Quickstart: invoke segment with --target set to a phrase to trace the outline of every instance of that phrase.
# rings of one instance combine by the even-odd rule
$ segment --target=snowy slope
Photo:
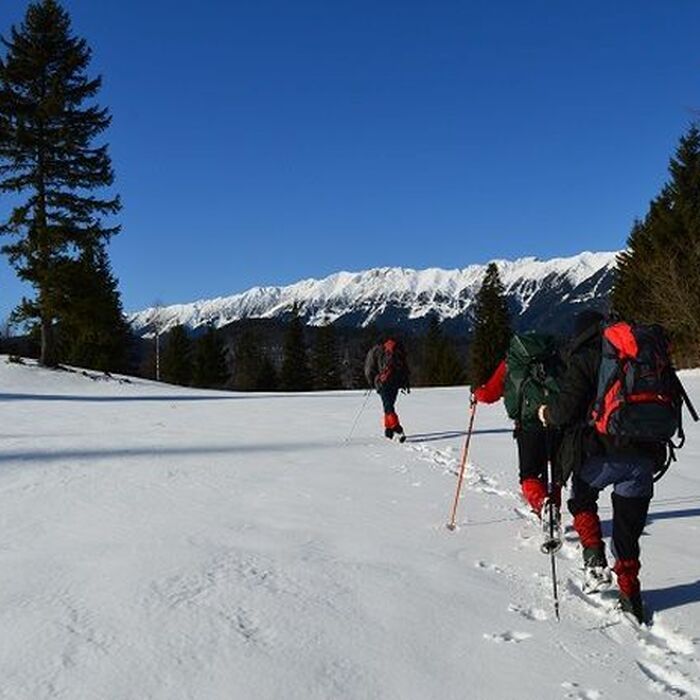
[[[470,317],[475,295],[482,283],[487,266],[473,265],[460,270],[381,268],[355,273],[341,272],[321,280],[308,279],[286,287],[257,287],[233,296],[145,310],[132,314],[129,319],[136,333],[143,335],[151,334],[156,317],[165,331],[178,323],[193,329],[212,322],[218,327],[246,318],[276,318],[290,312],[295,303],[308,324],[323,325],[333,322],[353,326],[364,326],[371,322],[405,324],[424,319],[430,313],[436,313],[441,320]],[[551,320],[554,308],[563,317],[571,317],[571,306],[592,303],[610,289],[616,253],[583,253],[578,256],[541,261],[534,258],[525,258],[514,261],[496,261],[510,303],[517,317],[533,325]]]
[[[128,385],[1,363],[0,508],[0,697],[7,700],[72,699],[295,699],[362,698],[499,700],[700,698],[700,471],[700,429],[689,425],[689,445],[659,487],[643,540],[643,583],[654,618],[650,630],[637,630],[611,613],[612,597],[584,599],[578,592],[578,549],[572,534],[558,558],[563,620],[553,620],[548,559],[538,552],[536,532],[517,498],[514,447],[502,407],[480,408],[457,532],[445,530],[466,417],[465,389],[421,389],[400,400],[399,410],[413,437],[402,447],[379,436],[379,400],[373,395],[350,443],[343,442],[363,395],[354,392],[299,395],[249,395],[194,391],[135,380]],[[700,404],[700,373],[685,377],[690,392]],[[610,511],[607,495],[601,502],[607,528]]]

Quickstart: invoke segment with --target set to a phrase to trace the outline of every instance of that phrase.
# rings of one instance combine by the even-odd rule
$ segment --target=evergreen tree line
[[[612,298],[613,310],[623,317],[647,323],[660,323],[668,330],[672,339],[677,364],[681,366],[697,366],[700,362],[700,129],[693,123],[681,138],[674,156],[670,159],[668,180],[659,193],[651,202],[644,218],[634,222],[625,251],[618,256],[618,268]]]
[[[160,377],[165,381],[181,385],[249,391],[295,391],[357,389],[365,388],[364,363],[368,350],[384,336],[402,334],[389,330],[381,330],[375,326],[340,333],[334,325],[306,327],[295,308],[291,313],[280,340],[271,340],[268,335],[247,326],[235,335],[209,327],[197,337],[191,337],[183,326],[176,326],[161,337]],[[466,352],[466,342],[459,342],[442,331],[437,316],[432,316],[426,333],[405,338],[413,386],[448,386],[466,384],[474,373],[484,380],[503,356],[510,334],[505,298],[497,269],[493,265],[477,298],[476,310],[478,319],[471,355]],[[155,378],[154,347],[152,347],[143,374]]]
[[[95,102],[102,78],[87,75],[92,53],[85,40],[73,34],[68,13],[54,0],[30,2],[23,21],[2,38],[3,54],[0,58],[0,194],[14,205],[7,219],[0,223],[0,233],[10,240],[1,248],[20,278],[34,287],[34,297],[24,299],[11,318],[12,323],[26,326],[37,339],[41,364],[51,367],[63,362],[106,371],[118,371],[127,369],[130,334],[123,313],[117,282],[109,263],[106,244],[120,229],[110,221],[121,210],[119,196],[100,196],[113,185],[114,177],[107,145],[99,142],[112,122],[109,111]]]

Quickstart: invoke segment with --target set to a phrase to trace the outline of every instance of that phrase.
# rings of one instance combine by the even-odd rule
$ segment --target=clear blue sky
[[[551,256],[622,247],[634,217],[642,215],[665,178],[668,158],[700,103],[700,4],[695,0],[489,1],[210,0],[191,2],[64,0],[78,34],[86,37],[94,52],[93,69],[105,78],[99,101],[111,108],[114,120],[108,136],[123,205],[123,230],[110,247],[126,310],[136,310],[160,298],[167,304],[232,293],[257,284],[283,284],[305,277],[383,265],[459,267],[497,257]],[[12,271],[0,264],[0,314],[5,316],[21,294]],[[23,17],[25,1],[4,0],[0,6],[0,33]]]

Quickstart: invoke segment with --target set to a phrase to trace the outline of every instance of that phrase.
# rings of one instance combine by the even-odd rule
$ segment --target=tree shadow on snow
[[[441,431],[430,433],[426,433],[412,434],[407,438],[407,442],[429,442],[452,439],[459,437],[466,436],[466,431],[462,430],[455,430],[453,431]],[[472,435],[502,434],[512,433],[512,428],[486,429],[472,431]]]
[[[118,458],[128,459],[129,458],[169,456],[173,455],[182,456],[234,455],[241,454],[269,453],[273,454],[337,448],[337,441],[319,441],[315,442],[277,443],[267,444],[261,443],[237,444],[239,445],[165,447],[159,446],[147,447],[61,450],[53,451],[30,450],[11,452],[1,452],[0,457],[4,461],[14,460],[26,462],[51,462],[75,460],[91,460],[95,461]]]
[[[0,401],[35,401],[58,402],[95,402],[100,403],[123,402],[191,402],[214,401],[232,401],[249,400],[320,397],[325,398],[352,398],[353,394],[349,393],[324,393],[320,394],[306,393],[281,393],[277,394],[255,393],[242,393],[230,394],[224,391],[205,395],[154,395],[110,396],[95,396],[60,394],[34,394],[4,393],[0,394]]]
[[[179,395],[145,396],[97,396],[50,394],[0,394],[0,401],[12,401],[79,402],[97,402],[101,403],[118,402],[176,402],[185,401],[189,402],[238,399],[240,396],[220,396],[216,395],[198,396]]]
[[[692,582],[669,587],[662,589],[643,590],[643,594],[644,600],[649,609],[656,612],[695,603],[700,601],[700,579]]]

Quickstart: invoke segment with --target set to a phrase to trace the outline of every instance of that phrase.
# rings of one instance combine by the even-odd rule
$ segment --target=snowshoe
[[[559,507],[552,501],[545,499],[541,512],[541,521],[543,540],[540,549],[543,554],[552,554],[560,550],[562,546],[562,538],[561,519]]]
[[[616,607],[616,609],[624,614],[628,617],[632,617],[638,624],[645,624],[646,620],[645,611],[640,593],[637,593],[631,596],[628,596],[623,593],[620,593]]]
[[[612,576],[610,570],[607,566],[585,566],[583,580],[582,589],[584,593],[589,594],[603,591],[608,589],[612,583]]]
[[[588,594],[603,591],[610,587],[612,583],[612,575],[608,565],[603,546],[596,547],[585,547],[583,551],[584,573],[582,588],[583,592]]]

